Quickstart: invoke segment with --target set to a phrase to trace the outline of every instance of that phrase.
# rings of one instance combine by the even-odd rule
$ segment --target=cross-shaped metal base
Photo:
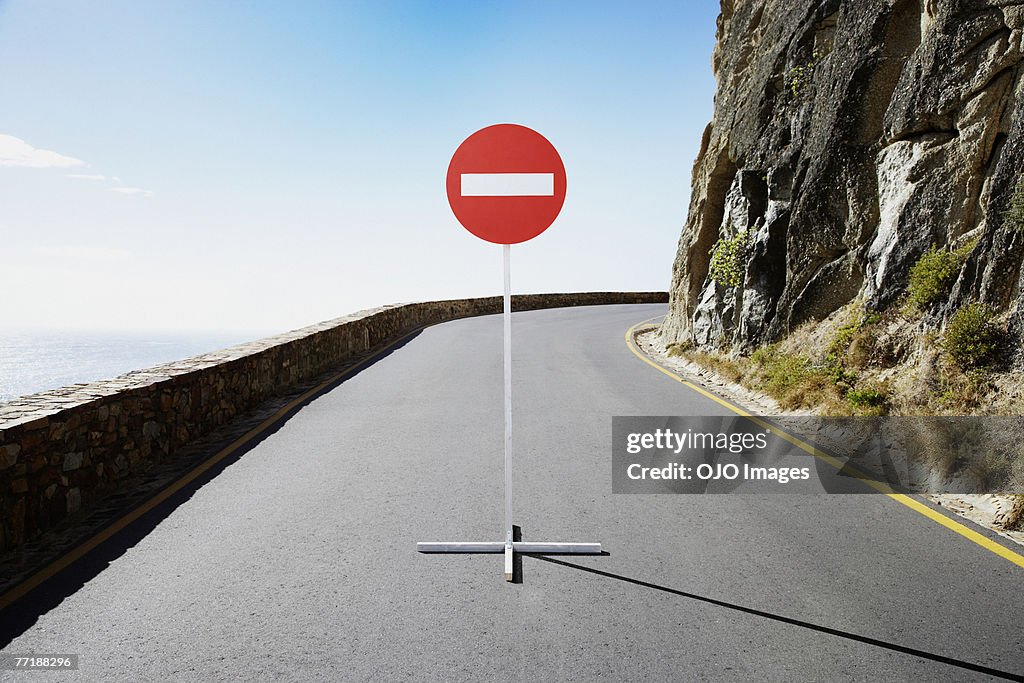
[[[510,245],[506,243],[503,247],[504,296],[503,308],[504,348],[503,352],[504,370],[504,491],[506,540],[495,542],[418,542],[417,551],[423,553],[505,553],[505,581],[513,581],[514,553],[547,554],[574,554],[603,555],[601,543],[528,543],[517,540],[517,528],[513,526],[511,457],[512,453],[512,415],[511,376],[512,368],[511,345],[511,294],[510,271]]]
[[[513,579],[513,558],[515,552],[534,554],[574,554],[599,555],[603,553],[600,543],[523,542],[516,540],[510,544],[500,542],[417,542],[417,551],[423,553],[458,553],[465,554],[488,553],[494,554],[505,553],[505,580],[511,582]]]

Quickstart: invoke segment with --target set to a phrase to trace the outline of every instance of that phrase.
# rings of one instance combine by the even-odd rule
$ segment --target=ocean
[[[139,332],[123,333],[30,331],[18,332],[0,331],[0,403],[8,402],[17,397],[72,384],[112,378],[132,370],[141,369],[217,350],[240,343],[268,336],[273,333],[235,333],[219,332],[197,333],[143,333]]]

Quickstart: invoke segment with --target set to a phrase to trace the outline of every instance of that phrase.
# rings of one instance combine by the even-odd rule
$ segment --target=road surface
[[[425,555],[415,552],[416,541],[503,539],[501,316],[465,319],[430,327],[312,402],[161,519],[150,532],[4,648],[3,653],[79,653],[81,670],[64,680],[431,680],[993,680],[958,663],[1024,673],[1024,570],[882,495],[757,496],[611,495],[610,462],[612,415],[718,415],[728,410],[639,361],[623,342],[629,326],[665,312],[663,304],[547,310],[514,314],[515,516],[525,541],[600,541],[610,555],[599,557],[522,558],[522,583],[505,583],[501,555]],[[3,672],[2,680],[26,680],[27,673]]]

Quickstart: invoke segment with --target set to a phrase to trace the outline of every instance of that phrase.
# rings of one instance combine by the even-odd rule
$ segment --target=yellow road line
[[[1018,566],[1024,569],[1024,556],[959,523],[936,511],[907,495],[896,492],[884,483],[876,481],[834,457],[756,417],[747,411],[731,403],[676,374],[650,359],[637,348],[634,339],[634,333],[637,328],[656,318],[652,318],[636,324],[626,332],[625,339],[628,347],[639,359],[666,375],[678,381],[688,388],[710,399],[737,414],[747,418],[834,467],[852,473],[866,484],[886,495],[891,499],[928,518]]]
[[[33,574],[0,596],[0,611],[5,608],[35,588],[84,556],[92,550],[137,520],[189,484],[212,467],[242,447],[303,403],[347,376],[353,373],[425,327],[421,326],[384,346],[374,353],[305,392],[282,407],[269,417],[224,448],[149,499],[62,556]]]

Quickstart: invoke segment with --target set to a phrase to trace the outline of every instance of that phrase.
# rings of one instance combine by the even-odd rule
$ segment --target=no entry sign
[[[457,149],[450,163],[446,179],[446,190],[450,205],[459,222],[473,234],[487,241],[503,245],[504,408],[505,541],[483,542],[419,542],[417,551],[427,553],[505,553],[505,580],[514,581],[514,553],[602,554],[601,543],[567,543],[553,542],[525,543],[515,538],[512,501],[512,367],[511,338],[512,308],[510,266],[511,245],[532,239],[548,228],[560,212],[566,194],[566,176],[562,161],[552,144],[536,131],[516,124],[498,124],[481,129],[467,138]]]
[[[553,223],[564,203],[566,191],[566,174],[561,158],[552,144],[544,136],[529,128],[514,124],[497,124],[482,129],[469,136],[456,150],[449,165],[446,181],[447,196],[453,212],[461,224],[477,237],[498,244],[513,244],[523,242],[538,236]]]

